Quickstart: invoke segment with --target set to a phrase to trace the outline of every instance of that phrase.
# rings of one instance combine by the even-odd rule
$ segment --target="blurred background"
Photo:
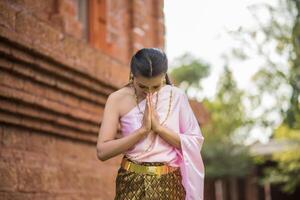
[[[116,157],[104,162],[98,161],[96,153],[96,143],[107,96],[127,83],[129,78],[129,61],[134,52],[143,47],[157,47],[165,50],[169,59],[169,73],[174,84],[184,90],[190,98],[190,103],[201,127],[205,140],[201,153],[205,164],[205,200],[300,200],[300,105],[300,0],[229,0],[225,1],[179,0],[37,0],[0,0],[0,199],[113,199],[116,175],[122,156]]]

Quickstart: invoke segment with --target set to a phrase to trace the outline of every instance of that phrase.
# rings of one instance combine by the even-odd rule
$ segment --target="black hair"
[[[131,72],[134,77],[139,75],[144,77],[149,78],[155,77],[162,74],[163,73],[165,73],[166,84],[172,85],[171,81],[167,73],[168,67],[168,60],[166,54],[161,50],[157,48],[142,48],[133,55],[131,59],[130,66]]]

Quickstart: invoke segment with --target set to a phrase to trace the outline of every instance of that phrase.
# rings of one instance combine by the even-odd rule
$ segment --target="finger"
[[[147,94],[147,101],[148,105],[147,103],[148,108],[150,108],[151,104],[150,96]]]
[[[150,112],[151,110],[151,105],[150,100],[148,95],[147,100],[147,111]]]
[[[152,96],[150,92],[149,94],[149,100],[151,108],[152,108]]]
[[[145,111],[146,113],[149,109],[149,100],[147,95],[146,98],[146,102]]]
[[[149,104],[148,102],[148,109],[150,115],[152,112],[152,108],[150,96],[149,95],[148,100]]]
[[[150,99],[148,95],[147,96],[147,106],[151,105],[150,104]]]

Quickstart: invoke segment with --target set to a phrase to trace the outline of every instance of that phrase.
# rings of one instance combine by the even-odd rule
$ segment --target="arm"
[[[168,128],[163,126],[159,126],[158,130],[154,131],[167,142],[171,145],[175,147],[180,150],[181,149],[181,145],[180,138],[177,133],[176,133],[172,130]]]
[[[155,109],[153,109],[154,107],[152,104],[152,97],[150,94],[150,96],[151,102],[150,100],[151,108],[151,122],[152,130],[168,143],[173,146],[179,150],[181,149],[181,143],[179,135],[172,130],[168,128],[161,125],[158,119],[158,116]]]
[[[145,136],[145,132],[143,128],[138,129],[133,133],[128,136],[119,139],[115,139],[117,131],[119,120],[119,113],[117,105],[118,100],[118,96],[114,93],[109,96],[105,105],[102,123],[100,128],[99,133],[97,144],[97,156],[102,162],[118,155],[127,150],[135,144],[141,139]]]
[[[181,138],[186,136],[186,135],[195,137],[200,143],[203,138],[201,134],[201,131],[199,127],[198,122],[191,108],[187,97],[185,93],[181,94],[179,106],[180,106],[179,111],[179,118],[180,134],[179,134],[168,128],[161,125],[157,119],[157,112],[156,114],[154,109],[153,111],[153,118],[152,116],[153,123],[153,127],[154,131],[168,143],[176,148],[180,151],[181,149]]]

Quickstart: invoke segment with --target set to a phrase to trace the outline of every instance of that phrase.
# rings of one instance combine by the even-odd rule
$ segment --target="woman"
[[[116,193],[115,200],[139,200],[152,199],[173,200],[177,199],[194,200],[203,200],[204,169],[200,152],[203,141],[203,137],[200,128],[191,108],[186,95],[181,89],[172,85],[167,74],[168,62],[165,53],[158,49],[152,48],[145,48],[138,51],[132,58],[130,63],[131,67],[130,80],[126,86],[115,92],[109,95],[105,106],[104,113],[97,144],[97,154],[100,160],[104,161],[120,154],[124,154],[116,179]],[[123,137],[115,140],[118,124],[120,124]]]

